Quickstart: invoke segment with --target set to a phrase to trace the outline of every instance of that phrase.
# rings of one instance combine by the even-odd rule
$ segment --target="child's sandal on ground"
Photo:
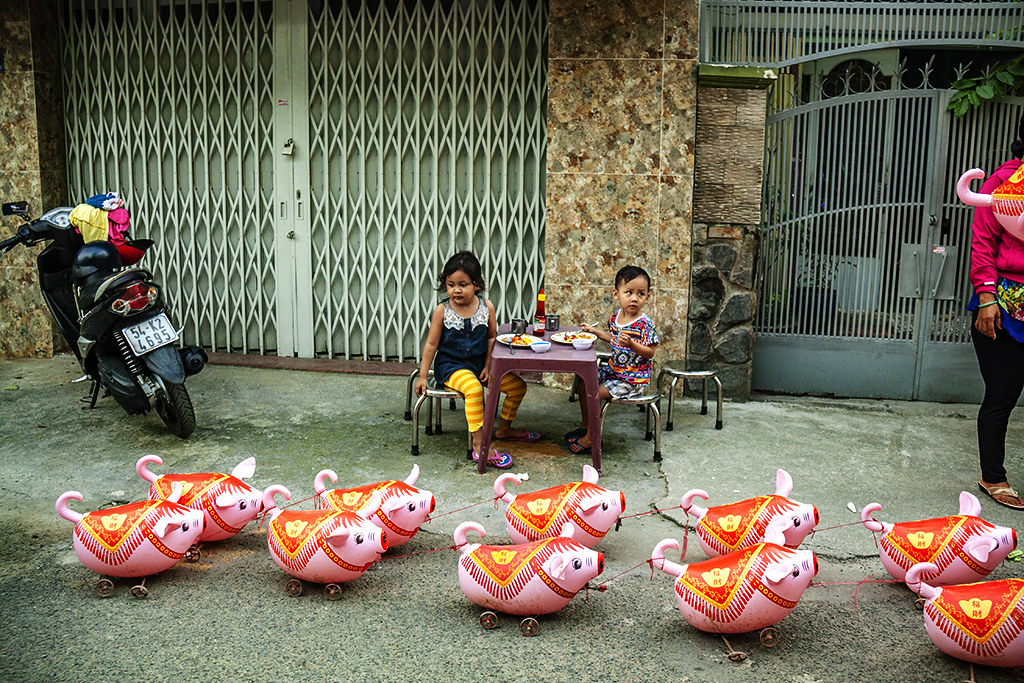
[[[1024,510],[1024,499],[1011,487],[1007,486],[987,484],[983,482],[979,482],[979,488],[997,503],[1006,507],[1017,510]]]
[[[585,447],[579,444],[579,438],[571,438],[567,440],[567,448],[571,453],[579,455],[588,455],[592,454],[592,447]]]
[[[512,459],[509,454],[496,451],[494,451],[494,454],[489,457],[487,461],[488,465],[494,467],[501,469],[506,469],[512,466]],[[479,462],[479,455],[475,449],[472,453],[472,458],[474,462]]]

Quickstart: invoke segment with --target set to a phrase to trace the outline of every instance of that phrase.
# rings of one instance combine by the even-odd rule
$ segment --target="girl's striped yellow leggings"
[[[446,386],[462,394],[464,398],[466,416],[469,432],[477,432],[482,428],[484,419],[484,398],[485,392],[482,383],[472,371],[465,369],[461,369],[454,372],[447,380]],[[514,420],[522,400],[526,392],[526,384],[520,377],[511,373],[506,373],[501,380],[500,391],[506,395],[503,403],[500,418],[510,422]]]

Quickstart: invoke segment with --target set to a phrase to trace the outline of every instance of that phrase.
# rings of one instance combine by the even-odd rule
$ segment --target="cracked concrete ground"
[[[955,681],[969,677],[968,665],[939,653],[928,639],[912,593],[898,583],[858,583],[870,577],[888,579],[856,510],[879,501],[882,521],[904,521],[957,513],[960,490],[977,491],[975,405],[771,397],[725,406],[723,431],[687,396],[677,402],[674,431],[663,433],[664,462],[652,463],[653,444],[642,440],[643,417],[631,408],[613,407],[607,418],[602,486],[625,491],[628,514],[674,508],[628,519],[596,547],[605,553],[604,592],[580,593],[564,611],[540,618],[541,633],[532,639],[520,635],[517,617],[500,616],[497,630],[481,630],[478,609],[459,591],[451,533],[459,522],[475,519],[486,527],[490,544],[507,542],[502,509],[492,505],[494,470],[481,477],[465,459],[462,415],[445,411],[445,433],[421,438],[422,456],[410,456],[410,423],[403,421],[405,378],[211,366],[189,382],[199,426],[188,442],[167,435],[155,414],[129,418],[108,398],[91,412],[79,410],[85,385],[68,383],[80,373],[72,357],[0,362],[0,675],[5,681],[194,680],[250,679],[302,681],[426,680],[811,681]],[[417,462],[420,486],[434,491],[439,509],[419,534],[359,579],[343,585],[342,599],[328,602],[312,583],[298,599],[284,594],[285,576],[269,558],[264,534],[254,522],[234,539],[204,546],[199,563],[183,564],[147,580],[148,600],[130,598],[131,580],[115,580],[115,596],[101,600],[91,588],[98,577],[80,564],[71,548],[71,524],[55,515],[54,500],[67,489],[84,493],[80,511],[145,497],[147,486],[134,472],[135,460],[150,452],[165,459],[158,472],[226,471],[250,455],[258,460],[253,485],[285,484],[299,500],[311,496],[314,473],[327,466],[339,473],[338,487],[404,478]],[[821,572],[791,615],[777,625],[782,641],[769,650],[752,634],[730,637],[730,644],[750,655],[744,663],[729,662],[722,639],[690,628],[676,607],[671,578],[644,565],[657,541],[670,537],[683,541],[685,517],[678,508],[681,495],[692,487],[706,489],[714,506],[773,492],[776,467],[790,471],[795,483],[792,498],[818,506],[821,529],[804,544],[817,553]],[[578,421],[578,409],[561,390],[531,385],[517,424],[543,433],[540,444],[510,444],[515,472],[529,472],[525,492],[579,479],[586,459],[566,453],[561,436]],[[1010,482],[1022,485],[1022,425],[1014,420],[1008,437]],[[984,518],[1020,530],[1021,515],[983,499]],[[977,681],[1006,680],[1006,671],[976,666]],[[991,578],[1022,576],[1023,565],[1004,562]],[[691,529],[686,561],[705,559]]]

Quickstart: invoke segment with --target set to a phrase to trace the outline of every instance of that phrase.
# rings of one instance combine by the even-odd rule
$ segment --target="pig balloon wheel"
[[[303,591],[303,586],[300,580],[293,578],[286,583],[285,589],[287,594],[292,597],[299,597]]]
[[[324,591],[326,599],[332,601],[340,599],[342,590],[340,585],[336,583],[330,583],[324,586]]]
[[[191,563],[195,563],[199,561],[201,557],[201,553],[198,544],[190,547],[185,553],[182,559],[187,562]]]
[[[497,624],[497,617],[495,613],[491,611],[486,611],[480,615],[479,620],[482,627],[486,630],[490,630],[496,628]]]
[[[108,598],[112,596],[114,592],[114,584],[109,578],[100,578],[95,585],[96,592],[100,598]]]
[[[520,622],[520,630],[523,636],[530,637],[538,635],[540,631],[540,624],[534,617],[527,617]]]
[[[761,630],[759,637],[761,644],[765,647],[770,648],[775,646],[779,641],[781,637],[777,629],[770,626]]]

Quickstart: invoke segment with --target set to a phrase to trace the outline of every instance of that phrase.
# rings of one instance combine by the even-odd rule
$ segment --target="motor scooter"
[[[86,374],[76,381],[92,381],[90,396],[81,399],[94,409],[102,387],[129,415],[144,414],[154,407],[170,432],[185,439],[194,432],[196,420],[191,399],[184,384],[186,377],[200,372],[208,359],[203,348],[195,346],[177,347],[180,330],[175,330],[151,272],[132,267],[153,244],[151,240],[128,240],[118,247],[105,240],[86,243],[70,223],[71,207],[56,207],[37,219],[31,219],[27,202],[2,203],[3,216],[19,216],[23,221],[13,237],[0,242],[0,256],[19,245],[29,246],[49,242],[36,258],[41,293],[59,329]]]

